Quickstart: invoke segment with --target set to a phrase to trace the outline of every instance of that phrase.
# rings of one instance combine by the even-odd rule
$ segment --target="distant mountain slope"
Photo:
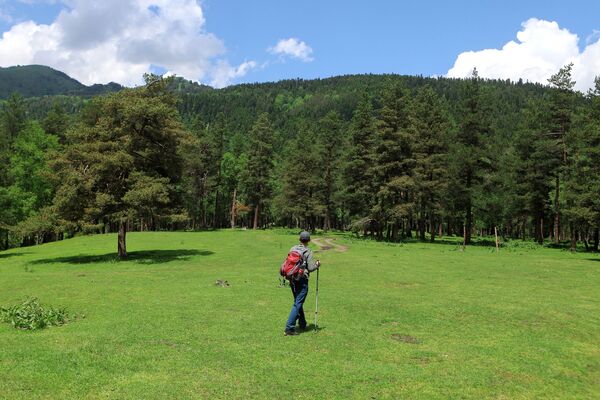
[[[122,86],[113,82],[105,85],[97,84],[90,86],[86,86],[62,72],[58,71],[46,66],[36,65],[29,65],[25,66],[16,66],[4,68],[0,68],[0,100],[9,97],[13,92],[17,92],[26,97],[34,97],[52,95],[95,95],[103,93],[121,90]]]

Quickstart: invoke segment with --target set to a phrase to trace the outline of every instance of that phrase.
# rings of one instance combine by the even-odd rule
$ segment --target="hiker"
[[[294,299],[294,303],[291,309],[285,328],[284,335],[289,336],[298,334],[295,327],[297,321],[300,330],[306,329],[307,325],[303,307],[308,291],[309,274],[320,267],[320,260],[314,260],[312,251],[307,247],[310,240],[310,234],[306,231],[301,231],[299,238],[300,244],[293,246],[288,254],[288,257],[282,266],[282,275],[285,275],[283,271],[284,266],[292,260],[294,260],[294,256],[300,257],[294,268],[292,268],[292,273],[286,276],[289,280]]]

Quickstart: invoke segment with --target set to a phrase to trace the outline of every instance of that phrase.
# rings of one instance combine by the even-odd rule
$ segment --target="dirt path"
[[[335,239],[331,238],[314,238],[313,237],[312,242],[318,246],[320,251],[324,251],[333,249],[339,252],[344,252],[348,250],[348,247],[340,244],[335,243]]]

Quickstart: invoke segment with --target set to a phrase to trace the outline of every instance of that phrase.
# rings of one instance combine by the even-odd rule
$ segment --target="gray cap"
[[[302,231],[300,234],[299,239],[302,242],[306,242],[310,241],[310,233],[306,231]]]

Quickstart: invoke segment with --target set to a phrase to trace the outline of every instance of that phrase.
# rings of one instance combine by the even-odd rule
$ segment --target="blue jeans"
[[[299,322],[299,326],[303,328],[307,325],[303,308],[303,304],[306,298],[308,291],[308,279],[302,277],[299,281],[290,280],[290,285],[294,298],[294,303],[291,309],[288,320],[286,326],[286,331],[294,330],[297,319]]]

